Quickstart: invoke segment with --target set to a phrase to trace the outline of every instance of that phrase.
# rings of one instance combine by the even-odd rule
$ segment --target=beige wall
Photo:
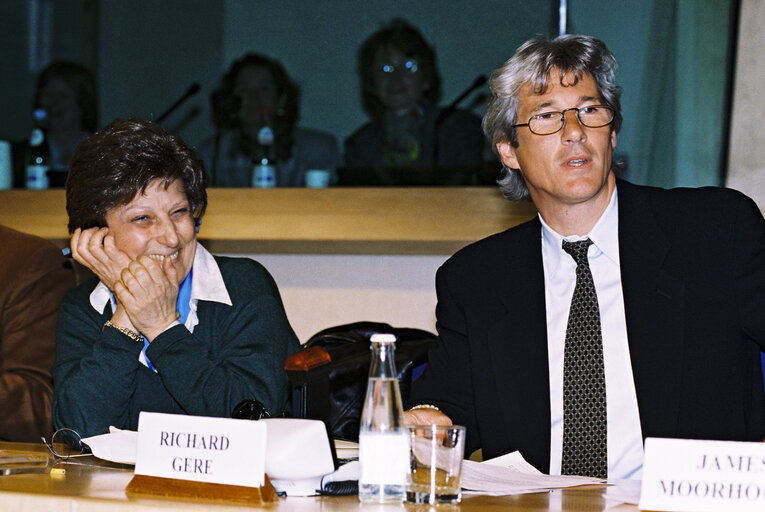
[[[742,0],[735,75],[729,164],[728,186],[742,191],[754,199],[765,214],[765,125],[765,96],[763,92],[765,85],[765,30],[765,3],[761,0]]]
[[[396,327],[415,327],[435,332],[435,271],[449,256],[357,255],[306,255],[261,254],[248,256],[263,264],[273,276],[280,290],[289,320],[300,341],[304,342],[313,334],[327,327],[361,320],[386,322]]]

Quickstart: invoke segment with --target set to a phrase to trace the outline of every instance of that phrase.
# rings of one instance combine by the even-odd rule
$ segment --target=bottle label
[[[26,188],[37,190],[46,189],[49,187],[47,174],[48,170],[48,165],[37,165],[31,164],[26,167]]]
[[[252,187],[268,188],[276,186],[276,170],[275,166],[268,164],[257,164],[253,167],[252,182]]]
[[[406,431],[398,432],[361,432],[359,438],[360,483],[365,484],[388,485],[405,485],[410,471],[409,439]]]

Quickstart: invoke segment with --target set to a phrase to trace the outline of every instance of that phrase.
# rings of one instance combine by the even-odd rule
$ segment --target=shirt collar
[[[224,282],[219,268],[213,256],[197,241],[197,245],[193,264],[194,272],[192,283],[191,300],[195,302],[199,300],[222,303],[230,306],[232,303]],[[116,310],[116,303],[111,292],[103,282],[100,281],[90,295],[90,304],[98,313],[103,313],[107,303],[111,303],[112,311]]]
[[[593,257],[602,254],[619,266],[618,223],[618,203],[617,190],[615,187],[612,196],[606,209],[588,234],[581,237],[577,236],[562,236],[550,227],[538,213],[542,228],[542,247],[546,272],[553,278],[560,267],[561,257],[571,258],[562,249],[562,240],[575,241],[590,238],[596,251]]]

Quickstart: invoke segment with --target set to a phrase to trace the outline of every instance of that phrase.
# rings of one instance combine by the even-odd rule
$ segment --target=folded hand
[[[169,259],[160,262],[146,255],[142,255],[130,263],[120,274],[120,279],[115,281],[113,290],[119,303],[123,306],[130,320],[138,331],[151,341],[171,324],[176,318],[176,305],[178,294],[178,274]]]

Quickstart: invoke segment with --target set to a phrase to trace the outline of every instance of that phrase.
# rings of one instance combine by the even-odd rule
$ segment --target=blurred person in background
[[[92,74],[85,66],[73,62],[59,61],[52,63],[42,70],[37,78],[33,105],[34,109],[42,109],[47,113],[43,124],[45,135],[45,152],[50,170],[48,174],[51,187],[64,187],[69,162],[78,144],[96,131],[98,114],[98,104],[95,80]],[[25,170],[28,147],[28,139],[14,144],[13,148],[14,170],[14,187],[25,187]]]
[[[341,162],[337,140],[331,134],[298,126],[300,102],[300,90],[280,62],[262,54],[248,53],[232,63],[222,78],[219,87],[211,96],[214,123],[217,133],[200,144],[199,149],[210,177],[210,185],[216,187],[252,187],[252,165],[262,157],[263,144],[259,137],[262,128],[267,125],[272,132],[273,158],[278,169],[277,187],[300,187],[305,185],[305,171],[312,169],[329,170],[333,183],[335,171]]]
[[[345,140],[345,164],[350,174],[354,168],[466,168],[478,171],[482,166],[484,142],[480,119],[469,112],[457,109],[450,111],[446,117],[438,117],[444,110],[437,107],[442,95],[440,74],[437,65],[435,52],[416,27],[401,19],[394,19],[390,23],[368,37],[359,49],[357,68],[360,77],[363,105],[371,119]]]

